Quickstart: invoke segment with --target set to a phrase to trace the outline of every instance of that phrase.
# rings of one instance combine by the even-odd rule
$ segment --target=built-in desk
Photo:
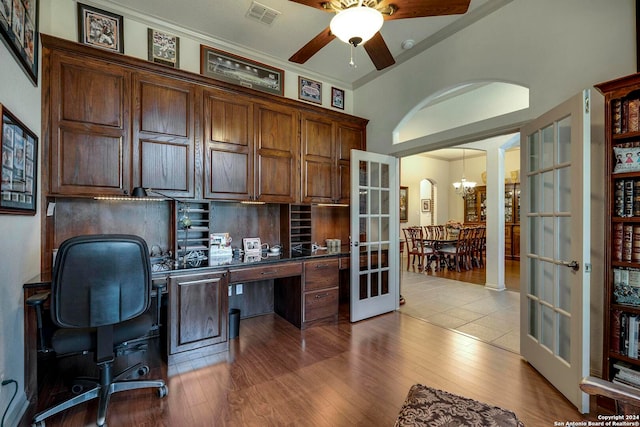
[[[299,328],[303,329],[319,323],[336,322],[338,315],[340,269],[348,268],[348,253],[328,253],[320,251],[314,254],[290,256],[267,257],[248,263],[240,259],[234,259],[221,265],[185,266],[152,274],[153,282],[165,282],[168,299],[166,321],[160,331],[161,336],[167,338],[167,359],[171,363],[184,359],[223,352],[228,349],[228,300],[229,285],[262,281],[273,281],[274,312],[281,316]],[[28,297],[51,289],[51,274],[47,272],[34,278],[24,285],[25,311],[25,392],[29,401],[34,398],[38,388],[38,332],[35,310],[25,304]],[[45,320],[50,319],[47,311]]]

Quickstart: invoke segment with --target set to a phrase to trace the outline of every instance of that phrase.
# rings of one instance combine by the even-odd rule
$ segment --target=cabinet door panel
[[[59,66],[60,77],[61,113],[59,117],[64,121],[101,125],[123,129],[124,124],[125,100],[124,91],[127,87],[126,74],[111,67],[94,67],[89,68],[86,63],[68,62],[66,58]]]
[[[195,85],[148,74],[139,73],[134,76],[135,100],[133,157],[134,182],[144,187],[156,189],[174,197],[195,197],[194,171],[196,167],[195,158],[196,145],[195,132],[195,106],[197,97]]]
[[[99,60],[87,59],[79,60],[61,53],[53,54],[49,74],[51,98],[60,101],[50,103],[51,142],[43,148],[49,152],[50,166],[48,185],[50,194],[97,196],[95,195],[120,195],[129,193],[131,178],[131,154],[129,126],[129,110],[130,75],[128,71]]]
[[[337,169],[338,167],[336,189],[337,193],[336,196],[338,203],[350,203],[350,153],[351,149],[366,150],[365,141],[365,132],[364,127],[354,127],[344,124],[338,124],[336,134]]]
[[[205,197],[213,199],[242,200],[249,200],[253,193],[253,159],[252,155],[253,145],[252,135],[253,131],[253,107],[249,100],[241,96],[233,96],[220,92],[207,91],[204,95],[204,127],[205,149]]]
[[[204,275],[192,275],[180,277],[174,277],[170,279],[170,310],[171,316],[169,323],[172,332],[170,338],[170,354],[202,347],[227,341],[227,279],[223,274],[206,274]]]
[[[301,143],[302,151],[302,203],[322,202],[333,203],[336,183],[336,162],[333,123],[320,116],[304,115],[301,121],[302,125],[302,139]]]
[[[297,199],[299,180],[297,175],[299,168],[297,161],[299,153],[297,117],[297,113],[294,109],[276,105],[255,104],[254,108],[255,120],[255,138],[256,178],[255,198],[260,201],[282,203],[295,203]]]

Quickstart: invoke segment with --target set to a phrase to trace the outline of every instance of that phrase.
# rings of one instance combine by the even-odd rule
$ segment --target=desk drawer
[[[295,263],[289,263],[266,265],[248,268],[234,269],[230,270],[230,283],[248,282],[294,276],[300,276],[302,273],[302,264],[299,262]]]
[[[333,289],[306,293],[304,297],[304,322],[308,322],[319,319],[330,317],[338,314],[338,289]]]
[[[337,287],[339,284],[339,272],[338,265],[339,263],[337,258],[330,259],[327,259],[304,262],[305,274],[305,292],[313,290]]]

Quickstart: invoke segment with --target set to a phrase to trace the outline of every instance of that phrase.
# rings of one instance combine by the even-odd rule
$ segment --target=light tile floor
[[[399,308],[403,313],[449,329],[457,331],[519,354],[520,328],[520,294],[514,291],[495,291],[487,289],[480,285],[435,277],[424,274],[407,271],[402,272],[401,293],[407,302]]]

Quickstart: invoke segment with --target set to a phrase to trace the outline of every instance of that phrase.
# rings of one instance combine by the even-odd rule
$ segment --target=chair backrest
[[[51,297],[51,313],[53,321],[59,326],[65,328],[78,328],[97,327],[119,323],[141,315],[148,309],[151,299],[151,269],[148,248],[144,240],[138,236],[113,234],[109,235],[87,235],[70,238],[60,245],[54,266]]]
[[[408,253],[415,252],[415,251],[419,252],[422,245],[423,237],[423,232],[421,227],[417,226],[413,227],[404,228],[403,231],[405,235],[405,239],[407,243]]]

